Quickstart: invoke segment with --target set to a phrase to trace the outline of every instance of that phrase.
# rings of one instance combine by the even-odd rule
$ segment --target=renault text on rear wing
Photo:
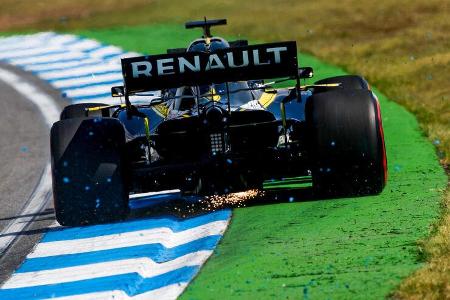
[[[271,43],[247,46],[222,49],[210,53],[202,52],[192,52],[135,57],[122,59],[122,72],[127,93],[132,93],[184,86],[191,86],[222,82],[261,79],[268,79],[284,77],[294,77],[298,75],[297,53],[296,42],[290,40],[289,42]]]

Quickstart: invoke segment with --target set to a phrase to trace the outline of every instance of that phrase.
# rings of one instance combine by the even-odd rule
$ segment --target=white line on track
[[[130,299],[135,300],[141,300],[156,299],[167,300],[176,299],[182,292],[187,286],[187,283],[179,283],[170,285],[131,297],[127,295],[124,291],[120,290],[101,292],[82,294],[72,296],[53,298],[55,300],[83,300],[87,299],[92,300],[104,300],[108,299],[115,300],[126,300]]]
[[[55,104],[54,99],[43,92],[38,88],[12,72],[2,68],[0,68],[0,79],[9,85],[16,90],[19,94],[23,95],[26,99],[35,104],[38,109],[43,116],[47,125],[50,128],[54,122],[59,121],[60,108]]]
[[[188,266],[201,266],[209,257],[213,252],[210,250],[205,250],[190,253],[166,262],[158,263],[147,257],[112,261],[84,265],[64,268],[31,272],[24,272],[14,273],[12,277],[4,284],[2,288],[6,289],[55,284],[112,276],[133,273],[139,274],[143,278],[149,278],[153,277]]]
[[[91,65],[98,64],[103,64],[104,62],[99,59],[89,58],[85,58],[87,59],[75,60],[77,61],[61,62],[57,62],[45,64],[32,65],[24,66],[23,67],[25,70],[35,72],[46,72],[55,71],[55,69],[61,69],[59,68],[69,69],[81,66]]]
[[[46,33],[42,33],[34,35],[26,35],[17,37],[17,38],[13,37],[2,40],[2,44],[0,46],[0,51],[13,51],[19,49],[28,49],[33,48],[37,46],[42,46],[42,41],[48,38],[55,36],[55,33],[47,32]]]
[[[59,80],[65,77],[75,77],[88,76],[98,72],[116,72],[121,73],[121,66],[118,64],[101,64],[97,65],[88,67],[84,66],[62,71],[58,70],[58,71],[43,72],[39,76],[45,80]]]
[[[54,52],[62,52],[61,47],[55,46],[46,46],[48,47],[34,48],[21,50],[11,51],[0,52],[0,59],[11,59],[15,58],[31,56],[40,55],[45,55]]]
[[[78,59],[82,59],[87,57],[86,53],[80,52],[64,52],[62,53],[42,56],[42,55],[26,57],[24,58],[11,59],[9,62],[14,65],[25,65],[39,63],[49,63],[56,62],[61,60]]]
[[[87,76],[71,79],[61,80],[52,82],[53,86],[60,89],[74,86],[78,85],[89,84],[100,84],[103,82],[116,80],[118,81],[122,81],[123,77],[122,73],[118,72],[117,73],[113,73],[109,74],[94,76]]]
[[[39,213],[46,206],[46,201],[49,197],[49,193],[51,193],[51,177],[50,164],[47,164],[39,182],[28,202],[20,213],[22,215],[30,215],[30,217],[13,219],[0,234],[0,256],[4,252],[15,239],[17,237],[14,233],[21,232],[33,219],[32,215]],[[59,119],[59,109],[52,98],[30,83],[23,80],[23,79],[12,72],[2,68],[0,68],[0,79],[13,88],[36,106],[44,118],[46,124],[49,128],[53,123]]]
[[[92,86],[77,88],[73,88],[65,89],[63,90],[66,95],[66,97],[70,98],[81,97],[86,97],[98,95],[109,94],[111,93],[111,84],[105,84],[99,83],[97,84]],[[120,84],[121,81],[116,81]]]
[[[76,254],[112,249],[159,243],[165,247],[172,248],[205,237],[215,235],[222,235],[227,227],[228,221],[216,221],[178,232],[173,232],[171,228],[164,227],[121,233],[81,239],[68,240],[49,242],[42,242],[38,244],[33,252],[28,255],[28,258],[47,257],[59,255]]]
[[[69,47],[71,51],[77,50],[78,51],[84,51],[96,48],[97,47],[101,46],[102,45],[98,42],[93,40],[89,40],[83,39],[78,42],[70,45],[70,47]]]
[[[0,257],[8,248],[10,244],[14,241],[18,234],[24,230],[27,225],[33,221],[35,214],[43,210],[47,203],[46,199],[49,199],[51,191],[51,184],[50,163],[45,168],[44,172],[33,194],[28,202],[24,208],[19,214],[25,217],[15,219],[10,222],[0,234]]]
[[[123,50],[117,47],[113,46],[106,46],[94,51],[93,51],[89,54],[93,57],[98,58],[102,58],[108,55],[119,55],[123,53]]]

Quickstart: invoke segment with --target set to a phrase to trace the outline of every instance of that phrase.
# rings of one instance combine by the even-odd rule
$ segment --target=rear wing
[[[263,79],[270,79],[284,77],[298,78],[297,48],[295,40],[286,42],[270,43],[221,49],[211,53],[197,52],[176,53],[126,58],[121,60],[125,91],[126,96],[139,92],[151,91],[184,86],[193,86],[234,81],[239,81]]]
[[[227,20],[225,19],[207,20],[205,16],[205,19],[200,21],[192,21],[185,23],[185,27],[186,29],[199,28],[197,27],[203,28],[203,38],[212,37],[210,30],[211,26],[225,25],[227,24]]]

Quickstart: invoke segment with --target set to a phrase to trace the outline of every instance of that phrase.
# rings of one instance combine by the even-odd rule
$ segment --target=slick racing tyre
[[[63,120],[73,118],[87,118],[86,108],[98,107],[107,106],[106,104],[98,103],[83,103],[79,104],[74,104],[66,106],[63,110],[60,115],[60,120]],[[89,116],[94,117],[108,117],[108,115],[103,115],[106,113],[98,109],[98,111],[89,112]]]
[[[308,136],[309,150],[312,161],[313,188],[315,193],[321,196],[341,196],[379,194],[385,186],[387,175],[386,156],[380,110],[378,101],[371,91],[360,89],[340,89],[312,95],[306,105],[306,120],[308,128]]]
[[[51,150],[53,185],[53,193],[56,218],[61,225],[74,226],[89,224],[103,223],[123,219],[128,211],[128,191],[125,176],[126,169],[124,156],[125,140],[124,128],[116,118],[75,118],[58,121],[51,127]]]
[[[330,84],[339,83],[342,85],[339,87],[318,87],[314,88],[314,93],[318,93],[338,89],[355,89],[370,90],[370,87],[368,83],[362,76],[356,75],[343,75],[341,76],[331,77],[317,81],[315,84]]]

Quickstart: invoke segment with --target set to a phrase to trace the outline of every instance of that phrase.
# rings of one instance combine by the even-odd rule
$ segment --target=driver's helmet
[[[210,53],[215,51],[219,49],[223,49],[228,48],[230,47],[229,43],[224,39],[220,38],[209,38],[209,42],[208,43],[206,39],[200,39],[193,41],[189,47],[188,46],[187,52],[206,52]]]
[[[195,41],[191,44],[187,50],[187,52],[201,52],[212,53],[220,49],[224,49],[230,47],[229,43],[225,40],[221,38],[210,38],[208,43],[206,39],[200,39]],[[221,92],[217,91],[214,85],[204,85],[200,86],[195,86],[191,87],[192,95],[200,95],[203,101],[220,101],[220,96],[214,96]]]

